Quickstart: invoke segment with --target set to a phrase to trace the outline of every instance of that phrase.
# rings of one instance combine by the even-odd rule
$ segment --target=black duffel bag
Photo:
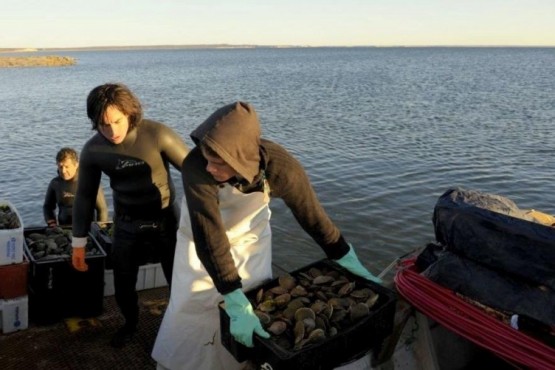
[[[434,208],[433,221],[436,240],[448,250],[502,273],[530,284],[544,285],[555,291],[555,228],[524,219],[526,211],[521,211],[514,202],[502,196],[483,193],[478,191],[453,188],[441,195]]]

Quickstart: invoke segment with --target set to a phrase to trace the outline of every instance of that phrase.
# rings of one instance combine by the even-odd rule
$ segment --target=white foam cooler
[[[6,206],[10,208],[10,210],[16,214],[19,221],[20,227],[12,229],[0,229],[0,265],[5,265],[19,263],[23,262],[23,242],[24,238],[23,233],[24,228],[22,220],[16,208],[8,201],[4,200],[0,200],[0,206]]]
[[[167,286],[168,284],[166,280],[160,263],[153,263],[140,266],[137,277],[136,289],[137,291]],[[110,296],[115,294],[113,270],[105,270],[104,281],[104,296]]]
[[[9,333],[29,328],[28,327],[28,296],[22,296],[14,299],[0,300],[0,330],[4,333]]]

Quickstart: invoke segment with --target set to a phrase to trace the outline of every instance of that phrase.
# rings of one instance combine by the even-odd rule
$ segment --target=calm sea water
[[[555,48],[352,48],[191,50],[65,52],[56,54],[77,57],[77,66],[57,68],[0,69],[0,199],[9,200],[18,210],[26,226],[43,224],[41,207],[47,185],[56,172],[55,154],[61,146],[72,146],[79,150],[92,133],[85,111],[85,97],[93,87],[108,82],[123,82],[135,91],[144,104],[146,117],[164,122],[175,129],[191,145],[189,133],[219,106],[238,100],[250,101],[258,109],[263,128],[263,136],[283,144],[300,159],[310,176],[323,204],[371,272],[378,273],[395,258],[434,239],[431,217],[436,200],[448,188],[456,186],[504,195],[515,201],[522,208],[534,208],[554,214],[555,172],[552,157],[554,140],[551,133],[555,119]],[[273,201],[274,261],[287,268],[297,268],[323,257],[322,251],[303,233],[281,201]],[[183,193],[179,173],[173,172],[180,199]],[[111,199],[107,178],[103,179],[110,207]]]

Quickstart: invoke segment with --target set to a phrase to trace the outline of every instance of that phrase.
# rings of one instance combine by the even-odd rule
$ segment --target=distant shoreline
[[[76,64],[76,60],[72,57],[60,56],[26,56],[24,57],[0,57],[0,68],[7,68],[30,67],[49,67],[70,66]]]

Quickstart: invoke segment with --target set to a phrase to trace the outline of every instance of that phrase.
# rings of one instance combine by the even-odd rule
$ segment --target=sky
[[[0,48],[51,48],[107,46],[229,44],[238,45],[325,46],[555,46],[555,0],[193,0],[0,0]]]

